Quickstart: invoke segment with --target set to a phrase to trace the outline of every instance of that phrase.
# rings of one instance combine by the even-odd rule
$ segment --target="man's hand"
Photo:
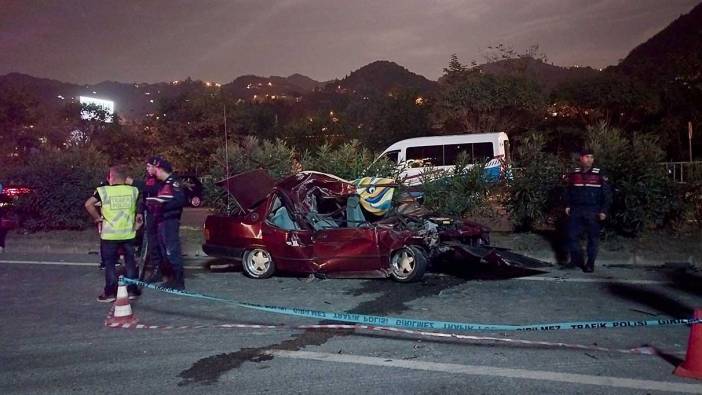
[[[566,215],[568,215],[569,217],[570,213],[570,207],[566,207],[565,210]]]
[[[600,212],[598,215],[598,217],[600,221],[604,221],[605,220],[607,216],[606,213]]]
[[[136,214],[135,229],[135,230],[139,230],[143,225],[144,224],[143,215],[141,214]]]

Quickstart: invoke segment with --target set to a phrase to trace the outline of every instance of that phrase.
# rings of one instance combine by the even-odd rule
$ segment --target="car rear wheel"
[[[245,252],[243,259],[243,269],[246,275],[252,278],[259,279],[263,279],[272,276],[275,271],[275,265],[269,252],[260,248],[256,248]]]
[[[190,205],[193,207],[198,207],[202,204],[202,200],[197,196],[193,196],[190,201]]]
[[[427,269],[427,257],[423,250],[414,246],[405,246],[393,252],[390,259],[390,277],[394,280],[400,282],[411,282],[420,280]]]

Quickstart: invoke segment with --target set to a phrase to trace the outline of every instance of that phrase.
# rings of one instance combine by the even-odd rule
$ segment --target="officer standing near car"
[[[146,198],[147,205],[151,207],[149,211],[155,213],[158,240],[162,255],[170,262],[173,273],[173,279],[161,285],[169,288],[184,289],[184,270],[179,235],[180,220],[183,208],[186,202],[185,195],[179,180],[172,173],[172,165],[163,158],[158,158],[154,166],[156,178],[162,183],[155,197]]]
[[[133,244],[137,229],[142,225],[141,215],[137,213],[137,203],[139,196],[138,188],[125,184],[126,170],[124,166],[112,166],[109,170],[108,185],[98,187],[93,195],[85,201],[84,206],[97,225],[101,241],[100,245],[101,257],[105,264],[105,285],[102,294],[97,297],[98,302],[111,302],[115,300],[118,285],[116,271],[116,265],[119,258],[119,250],[123,249],[126,269],[126,277],[136,279],[138,275],[135,263]],[[135,285],[129,285],[128,290],[130,300],[140,295]],[[100,213],[96,206],[97,202],[101,202]]]
[[[601,224],[607,217],[612,199],[608,179],[601,169],[593,167],[594,157],[592,150],[585,148],[580,151],[579,160],[580,167],[576,167],[567,177],[566,202],[565,212],[568,217],[567,225],[568,243],[572,263],[578,266],[585,272],[593,272],[598,250]],[[580,244],[580,236],[584,230],[587,235],[587,262],[585,262]]]
[[[138,212],[143,214],[145,223],[144,236],[147,242],[146,258],[150,267],[152,267],[153,271],[150,277],[143,280],[150,283],[160,280],[162,271],[162,266],[165,265],[159,244],[157,232],[156,213],[152,211],[152,206],[146,204],[146,199],[157,196],[163,183],[156,178],[156,165],[163,159],[158,156],[151,156],[146,163],[146,174],[143,180],[130,180],[129,178],[127,183],[136,187],[140,190],[142,198],[140,201]]]

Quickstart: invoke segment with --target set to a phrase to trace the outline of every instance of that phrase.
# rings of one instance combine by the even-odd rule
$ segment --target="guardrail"
[[[695,161],[691,162],[671,162],[661,163],[661,165],[665,167],[669,176],[676,182],[681,183],[685,183],[698,180],[702,180],[702,161]]]

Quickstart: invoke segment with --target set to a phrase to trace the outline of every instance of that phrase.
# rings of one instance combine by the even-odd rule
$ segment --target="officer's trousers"
[[[161,253],[171,264],[174,277],[172,281],[176,287],[184,287],[184,271],[179,234],[180,219],[176,218],[162,220],[157,224],[158,232],[159,244],[161,248]]]
[[[568,234],[568,243],[571,259],[571,263],[581,267],[585,265],[583,254],[580,244],[580,238],[584,230],[587,235],[587,265],[593,267],[597,256],[601,225],[598,217],[599,213],[599,209],[586,207],[572,207],[569,215],[567,228]]]

